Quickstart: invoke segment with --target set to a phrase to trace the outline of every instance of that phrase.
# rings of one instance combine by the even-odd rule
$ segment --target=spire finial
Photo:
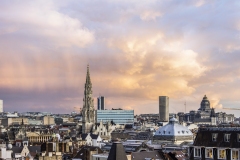
[[[90,75],[89,68],[89,63],[87,66],[87,72],[86,79],[86,83],[91,83]]]

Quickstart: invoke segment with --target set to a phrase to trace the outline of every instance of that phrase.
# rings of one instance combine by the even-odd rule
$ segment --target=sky
[[[68,113],[79,110],[83,105],[84,83],[85,83],[87,66],[89,63],[95,107],[97,109],[97,96],[104,95],[107,109],[115,108],[134,109],[135,114],[152,113],[158,113],[158,96],[168,96],[170,100],[170,113],[185,112],[184,104],[186,101],[186,111],[197,110],[204,95],[206,94],[211,103],[211,107],[216,108],[216,112],[226,112],[240,116],[240,110],[227,110],[222,108],[240,108],[240,2],[236,0],[231,1],[223,0],[186,0],[182,1],[176,0],[153,0],[149,1],[135,0],[130,1],[124,0],[106,0],[102,1],[94,0],[38,0],[13,1],[3,0],[0,5],[0,97],[4,104],[4,111],[10,112],[15,111],[23,112],[30,111],[46,111],[54,113]]]

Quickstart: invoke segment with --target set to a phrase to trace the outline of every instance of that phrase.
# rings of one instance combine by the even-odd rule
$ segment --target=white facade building
[[[11,159],[12,157],[11,156],[12,150],[7,150],[6,147],[2,147],[1,149],[0,147],[0,158],[3,159]]]
[[[193,135],[191,131],[186,127],[179,124],[177,119],[173,117],[174,118],[171,118],[168,124],[164,126],[159,128],[155,133],[154,138],[155,140],[162,141],[179,144],[183,142],[192,142],[193,140]]]

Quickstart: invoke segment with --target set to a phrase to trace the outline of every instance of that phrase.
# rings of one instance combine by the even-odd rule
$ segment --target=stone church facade
[[[88,64],[87,69],[86,80],[84,92],[83,104],[82,115],[82,133],[88,133],[93,132],[93,127],[95,123],[95,113],[94,104],[94,100],[92,96],[92,85],[90,77],[89,66]]]

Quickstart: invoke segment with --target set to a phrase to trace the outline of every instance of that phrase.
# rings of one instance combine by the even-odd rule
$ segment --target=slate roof
[[[103,152],[99,147],[91,146],[85,146],[83,147],[82,147],[80,151],[74,156],[74,158],[85,159],[87,159],[87,155],[88,153],[86,152],[94,151],[98,150],[98,153],[103,153]]]
[[[165,158],[163,157],[162,156],[159,152],[160,151],[146,151],[144,152],[132,152],[131,156],[132,160],[145,160],[147,158],[157,159],[162,160]]]
[[[92,139],[97,139],[98,137],[98,135],[94,134],[91,133],[90,135]],[[85,140],[88,134],[83,134],[81,136],[83,141],[84,140]]]
[[[121,133],[117,132],[113,132],[112,131],[111,136],[113,140],[118,139],[131,139],[131,135],[130,137],[129,133]]]
[[[41,146],[28,146],[29,151],[31,154],[32,156],[32,153],[37,153],[41,152]],[[23,148],[24,147],[19,147],[13,146],[12,148],[13,154],[17,153],[21,153]]]
[[[36,152],[34,153],[39,152],[37,153],[41,152],[41,146],[39,145],[37,146],[28,146],[29,151],[32,152]]]
[[[116,142],[114,143],[113,143],[109,153],[109,155],[107,160],[127,160],[126,154],[123,146],[122,143]]]
[[[235,148],[240,148],[240,142],[238,138],[238,134],[240,134],[240,128],[238,127],[202,127],[201,129],[200,127],[196,137],[193,145],[196,146],[214,147]],[[229,142],[225,142],[224,137],[225,134],[230,134],[230,138]],[[216,141],[213,141],[212,138],[212,133],[217,133],[217,136]]]
[[[24,147],[19,147],[13,146],[12,148],[13,154],[17,153],[21,153],[21,152],[23,148]]]

